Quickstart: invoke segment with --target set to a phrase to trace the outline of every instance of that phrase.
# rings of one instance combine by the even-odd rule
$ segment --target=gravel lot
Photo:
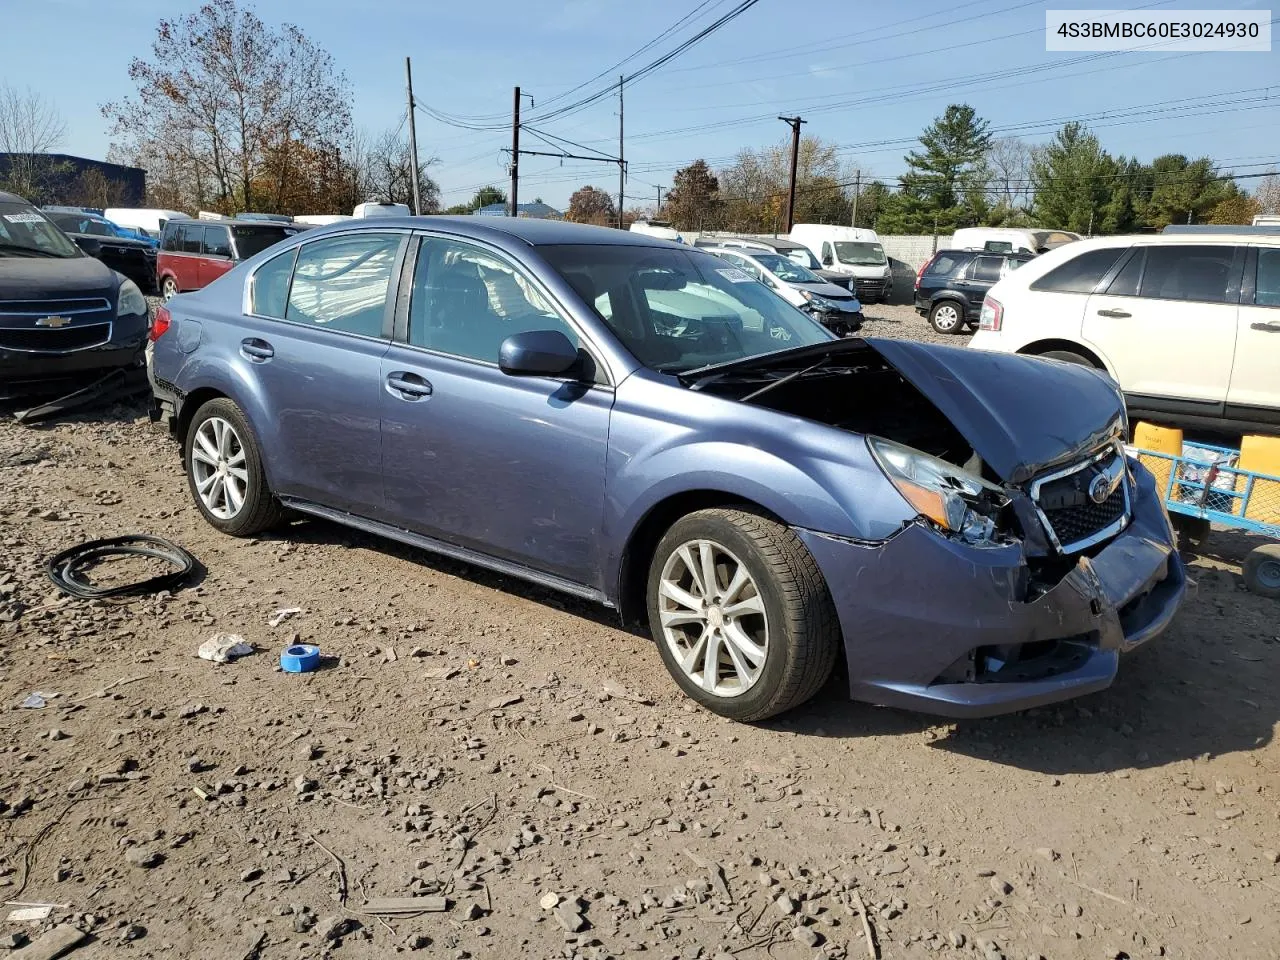
[[[0,948],[70,923],[94,936],[70,956],[246,958],[422,956],[456,958],[864,958],[870,933],[880,957],[1261,958],[1280,956],[1280,776],[1277,605],[1242,591],[1238,568],[1249,538],[1217,533],[1193,566],[1200,590],[1168,634],[1126,661],[1113,689],[1071,704],[987,721],[956,723],[844,702],[836,680],[815,702],[778,721],[746,727],[717,719],[678,697],[648,639],[620,630],[603,610],[319,521],[298,521],[273,536],[242,542],[216,534],[190,505],[176,449],[133,405],[34,429],[0,421],[0,729],[8,746],[0,772],[0,883],[6,900],[60,905],[41,923],[0,919]],[[122,603],[72,601],[54,592],[43,572],[49,554],[84,539],[130,532],[161,533],[189,547],[206,569],[190,588]],[[866,334],[926,338],[927,326],[910,307],[869,306]],[[199,644],[217,632],[241,634],[258,652],[222,667],[194,657]],[[278,672],[278,650],[293,640],[319,644],[328,657],[324,670],[301,676]],[[375,897],[446,897],[443,911],[376,916]],[[19,706],[39,690],[44,708]]]

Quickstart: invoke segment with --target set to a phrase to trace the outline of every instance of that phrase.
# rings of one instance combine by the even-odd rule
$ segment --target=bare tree
[[[210,190],[212,205],[227,213],[243,210],[273,211],[285,204],[296,163],[313,164],[345,145],[351,133],[350,86],[327,52],[315,45],[296,25],[267,26],[251,10],[238,8],[236,0],[208,0],[197,12],[171,20],[160,20],[149,59],[134,58],[129,73],[137,88],[136,96],[102,106],[121,155],[137,158],[160,154],[185,179],[187,193],[202,198]]]
[[[1030,204],[1032,194],[1030,180],[1032,153],[1028,145],[1021,139],[1014,137],[1005,137],[994,140],[987,151],[986,162],[990,195],[993,206],[1014,210],[1026,209]]]
[[[59,146],[65,134],[66,124],[54,105],[29,88],[22,90],[0,82],[0,152],[8,155],[0,169],[0,187],[35,202],[43,202],[52,176],[59,172],[57,165],[46,155]]]
[[[1255,193],[1259,214],[1280,215],[1280,172],[1269,171],[1266,176],[1259,179],[1259,183]]]
[[[362,134],[360,165],[362,172],[361,186],[365,195],[355,201],[375,200],[412,205],[412,169],[407,138],[399,129],[389,129],[371,141]],[[427,173],[428,167],[437,162],[436,158],[420,159],[418,164],[419,192],[422,213],[434,213],[440,210],[440,187]]]

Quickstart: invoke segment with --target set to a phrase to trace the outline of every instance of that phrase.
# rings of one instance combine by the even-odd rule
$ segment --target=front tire
[[[695,512],[677,521],[658,543],[650,568],[647,591],[650,628],[668,670],[686,695],[713,712],[737,721],[757,721],[782,713],[812,698],[830,676],[840,639],[836,613],[826,583],[807,549],[789,528],[770,519],[741,510],[711,509]]]
[[[242,412],[235,403],[226,398],[216,398],[205,403],[198,409],[189,426],[184,446],[184,463],[192,498],[206,521],[222,532],[236,537],[250,537],[279,523],[284,511],[269,489],[258,446]]]
[[[964,307],[955,301],[949,300],[938,301],[930,310],[928,318],[930,324],[935,331],[942,334],[957,334],[962,332],[965,326],[964,313]]]

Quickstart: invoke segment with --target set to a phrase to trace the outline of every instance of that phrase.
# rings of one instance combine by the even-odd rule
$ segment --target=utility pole
[[[660,218],[661,216],[661,208],[663,187],[662,189],[659,185],[656,189],[657,191],[657,207],[655,217]]]
[[[861,173],[859,168],[855,173],[855,195],[853,201],[851,221],[851,226],[856,227],[856,224],[860,191],[860,183]]]
[[[792,144],[789,183],[789,193],[786,216],[786,230],[789,235],[794,223],[794,216],[798,153],[800,137],[800,127],[805,121],[798,117],[778,117],[792,127]]]
[[[619,170],[618,218],[618,229],[624,229],[624,213],[625,165],[623,149],[623,134],[624,130],[623,119],[623,88],[624,78],[620,74],[618,91],[619,103],[619,154],[618,158]]]
[[[413,215],[420,215],[419,179],[415,121],[410,58],[406,56],[406,78],[410,159],[410,171],[412,186]]]
[[[518,216],[518,184],[519,176],[518,171],[520,120],[521,95],[519,86],[515,86],[513,100],[512,151],[511,162],[510,201],[510,214],[513,218]]]

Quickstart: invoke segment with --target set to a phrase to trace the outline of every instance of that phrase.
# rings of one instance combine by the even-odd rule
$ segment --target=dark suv
[[[961,334],[966,328],[977,324],[985,295],[996,282],[1013,270],[1034,258],[1030,253],[989,253],[981,251],[940,250],[922,267],[915,281],[915,308],[920,315],[927,316],[934,331],[946,334]]]

